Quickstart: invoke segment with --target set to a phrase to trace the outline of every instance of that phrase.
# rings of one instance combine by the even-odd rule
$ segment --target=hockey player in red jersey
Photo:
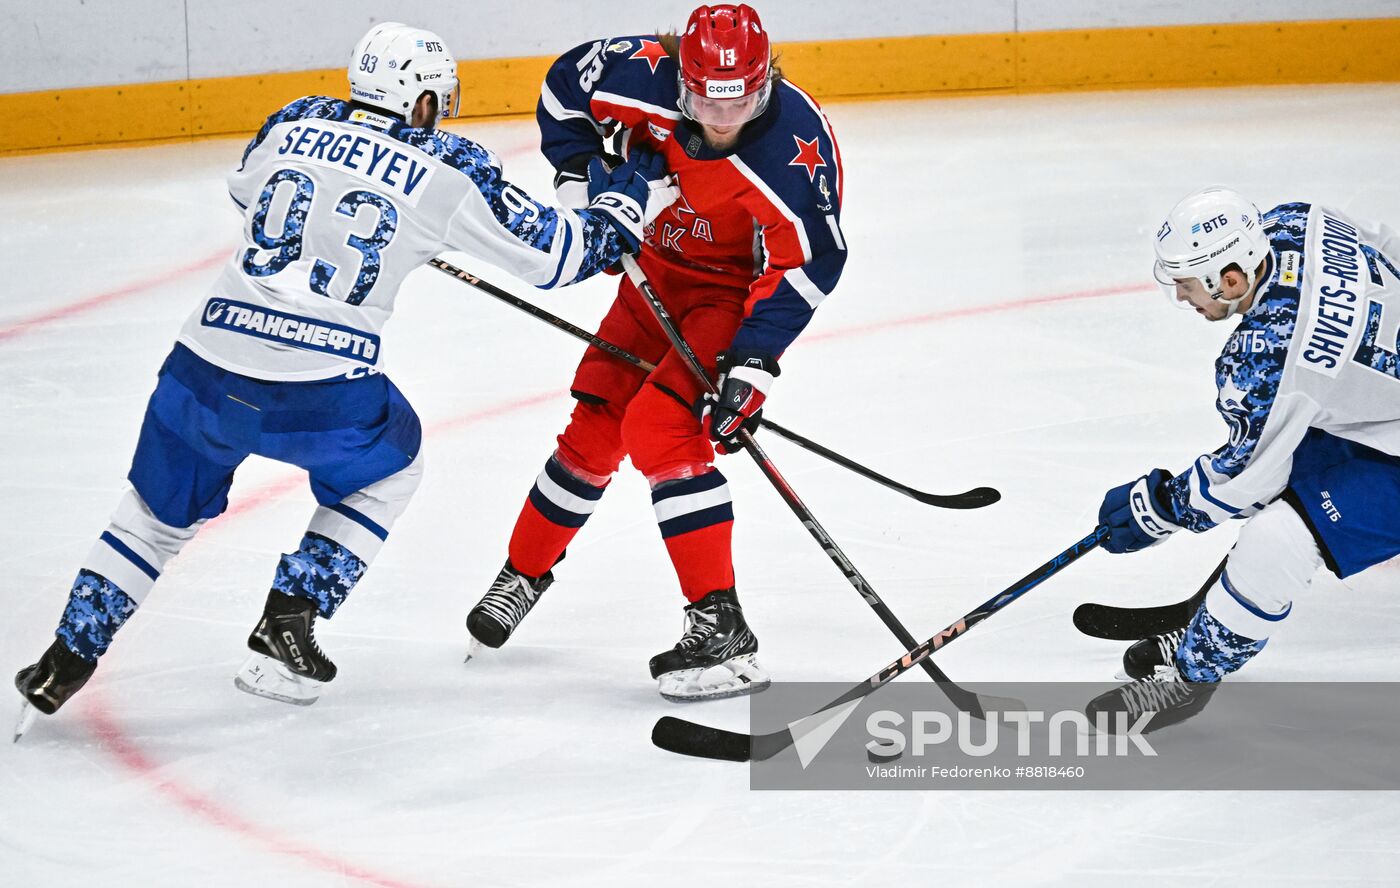
[[[716,384],[721,397],[709,403],[632,285],[625,278],[598,335],[658,365],[649,375],[596,349],[584,354],[570,388],[578,404],[528,496],[510,539],[507,563],[466,621],[473,638],[488,647],[501,647],[553,580],[553,568],[597,504],[624,455],[648,479],[659,528],[687,603],[681,642],[651,660],[651,671],[666,699],[685,701],[755,692],[770,682],[755,656],[758,647],[737,599],[731,554],[732,506],[725,478],[714,465],[714,451],[733,452],[740,428],[752,428],[785,352],[838,281],[847,253],[839,224],[843,183],[840,156],[829,123],[814,100],[778,72],[758,13],[744,4],[696,8],[682,34],[603,39],[577,47],[558,59],[547,73],[537,111],[544,154],[555,167],[560,202],[573,206],[587,199],[588,183],[604,173],[605,138],[614,138],[618,155],[641,144],[663,154],[681,189],[680,199],[650,226],[638,262]]]

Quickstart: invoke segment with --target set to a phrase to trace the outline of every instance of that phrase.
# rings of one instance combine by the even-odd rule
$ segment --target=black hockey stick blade
[[[1197,593],[1185,600],[1165,605],[1142,607],[1123,607],[1092,602],[1079,605],[1073,613],[1073,623],[1079,631],[1088,636],[1109,640],[1134,641],[1186,627],[1191,621],[1210,588],[1223,572],[1226,562],[1222,561]]]
[[[989,487],[981,487],[958,494],[937,494],[921,491],[894,480],[774,422],[770,419],[764,418],[759,422],[762,427],[802,448],[818,454],[866,478],[927,505],[951,509],[975,509],[991,505],[1002,499],[999,491]]]
[[[654,745],[663,750],[688,756],[735,762],[764,761],[772,758],[795,742],[793,734],[787,729],[766,734],[754,735],[711,727],[666,715],[658,720],[653,730],[652,739]]]
[[[928,493],[909,488],[904,491],[909,496],[925,504],[951,509],[978,509],[997,503],[1001,498],[1000,492],[992,487],[979,487],[962,493],[944,495]]]
[[[1183,628],[1190,622],[1204,596],[1199,594],[1185,600],[1165,605],[1142,607],[1122,607],[1092,602],[1079,605],[1074,612],[1073,621],[1076,628],[1085,635],[1108,640],[1134,641]]]
[[[652,742],[657,747],[674,753],[697,757],[739,762],[751,761],[752,743],[760,739],[750,735],[698,724],[670,716],[664,716],[657,721],[652,731]]]

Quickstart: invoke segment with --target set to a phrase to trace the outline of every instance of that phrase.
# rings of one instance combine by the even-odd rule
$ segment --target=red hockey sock
[[[652,496],[659,526],[685,596],[692,603],[714,591],[733,587],[734,581],[731,548],[733,517],[732,505],[724,476],[717,470],[700,475],[666,482],[653,489]]]
[[[731,551],[732,521],[726,521],[697,530],[666,538],[665,542],[679,580],[682,592],[688,601],[695,602],[711,592],[730,588],[735,585]]]
[[[586,521],[601,497],[606,486],[591,484],[565,469],[556,456],[551,456],[532,488],[515,525],[509,545],[509,558],[514,568],[527,575],[537,577],[551,569],[574,536]]]

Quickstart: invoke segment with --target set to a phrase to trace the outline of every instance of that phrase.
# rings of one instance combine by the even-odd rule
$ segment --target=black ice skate
[[[316,604],[308,599],[272,591],[268,596],[263,617],[248,639],[248,646],[253,653],[235,677],[235,686],[244,692],[296,705],[309,706],[318,699],[323,686],[335,678],[337,671],[335,664],[320,650],[314,636]]]
[[[658,680],[658,690],[664,698],[673,702],[688,702],[737,696],[762,691],[772,682],[770,676],[756,660],[758,641],[747,625],[734,588],[712,592],[685,608],[686,627],[682,637],[675,647],[652,658],[650,662],[651,675]]]
[[[1150,733],[1192,718],[1204,709],[1219,685],[1213,682],[1192,682],[1185,679],[1174,666],[1158,666],[1149,676],[1126,684],[1093,699],[1084,711],[1096,729],[1102,724],[1111,734],[1125,731],[1136,724],[1144,714],[1153,713],[1149,721],[1138,729],[1143,733]]]
[[[15,676],[15,686],[25,699],[14,734],[16,743],[31,725],[39,712],[52,715],[86,684],[96,668],[96,662],[83,659],[73,652],[59,639],[55,639],[36,664],[21,669]]]
[[[499,648],[504,644],[554,580],[552,571],[546,571],[541,577],[532,577],[517,571],[508,560],[485,595],[470,611],[466,621],[466,625],[474,641],[491,648]],[[475,645],[470,645],[467,657],[468,661],[480,649]]]
[[[1174,666],[1176,652],[1184,638],[1186,629],[1184,627],[1159,635],[1154,635],[1136,642],[1125,651],[1123,658],[1123,677],[1134,680],[1146,678],[1155,674],[1158,667]]]

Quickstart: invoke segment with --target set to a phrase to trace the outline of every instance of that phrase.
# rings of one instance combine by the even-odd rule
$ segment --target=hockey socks
[[[543,576],[557,563],[565,549],[593,512],[602,496],[609,479],[605,476],[592,475],[579,468],[565,464],[557,453],[549,458],[531,490],[518,518],[509,545],[509,562],[521,573],[534,577]]]
[[[1220,577],[1209,587],[1202,605],[1196,612],[1177,651],[1176,662],[1183,676],[1192,681],[1216,681],[1237,670],[1260,651],[1279,624],[1290,614],[1294,597],[1307,589],[1322,558],[1310,531],[1290,504],[1282,500],[1272,503],[1246,523]]]
[[[1275,625],[1287,617],[1292,605],[1275,614],[1266,613],[1232,587],[1228,568],[1212,587],[1186,630],[1175,656],[1177,668],[1187,680],[1198,682],[1218,682],[1225,676],[1237,670],[1263,649]]]
[[[734,515],[727,481],[717,469],[703,474],[660,483],[653,488],[652,497],[659,528],[673,563],[684,595],[691,602],[697,602],[715,590],[729,589],[735,585],[732,561],[731,542]]]
[[[318,614],[329,619],[343,603],[369,566],[352,552],[334,540],[309,531],[304,535],[297,552],[282,554],[272,586],[274,592],[310,600],[315,603]]]
[[[86,569],[80,570],[70,592],[68,601],[55,634],[69,650],[85,660],[94,662],[107,651],[115,634],[138,607],[137,603],[122,590],[103,577]]]

